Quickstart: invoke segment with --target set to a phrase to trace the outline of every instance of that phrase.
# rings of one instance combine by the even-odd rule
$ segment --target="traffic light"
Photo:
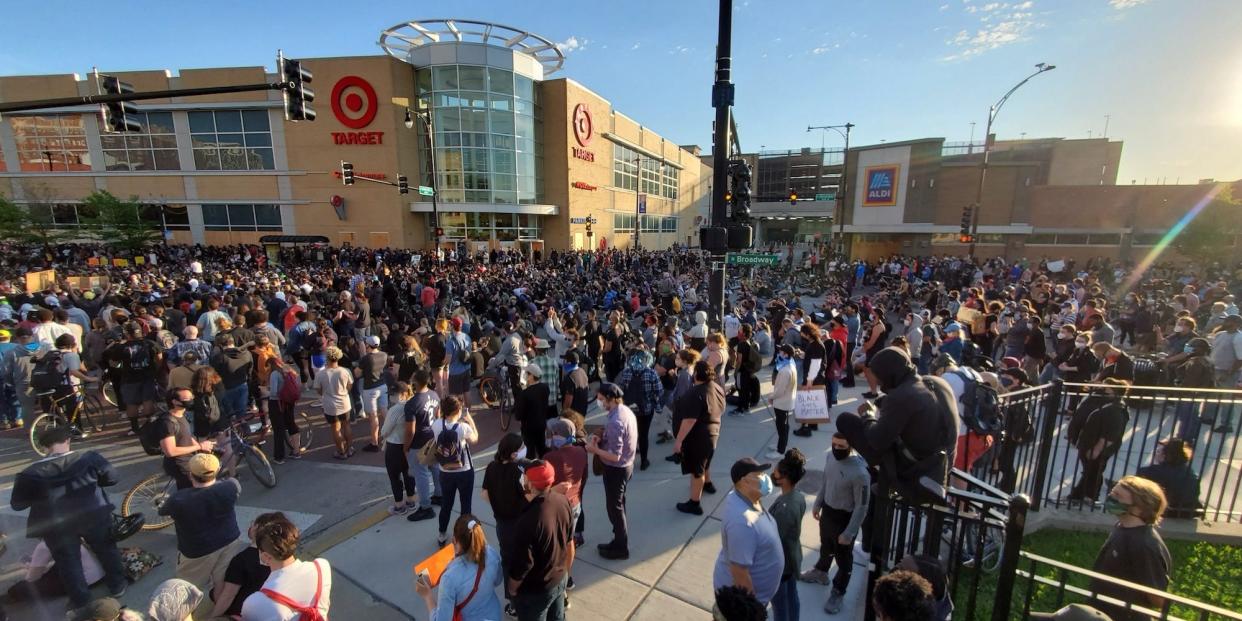
[[[589,220],[585,227],[585,233],[588,238],[593,237],[592,224]]]
[[[963,208],[960,227],[960,234],[963,236],[967,236],[971,235],[972,229],[972,222],[973,208],[970,204]]]
[[[399,194],[409,194],[409,185],[407,176],[399,174],[397,178],[398,182]]]
[[[346,186],[352,186],[355,180],[353,164],[341,160],[340,167],[340,172],[343,183]]]
[[[105,132],[142,132],[142,126],[137,117],[138,111],[131,102],[110,102],[102,105],[101,110]],[[101,75],[97,74],[98,86],[102,94],[109,95],[121,95],[135,93],[134,88],[128,83],[122,82],[115,76]]]
[[[789,197],[790,204],[796,206],[798,199],[797,193],[795,191],[791,191]]]
[[[307,86],[313,79],[312,73],[301,65],[300,61],[284,58],[282,53],[278,51],[278,68],[285,84],[283,94],[286,121],[315,121],[316,113],[309,105],[314,99],[314,92]]]
[[[438,242],[441,237],[443,237],[444,231],[445,230],[441,227],[436,227],[434,231],[437,242]]]
[[[729,171],[732,182],[732,189],[726,191],[726,200],[730,205],[733,218],[740,222],[748,222],[750,214],[749,210],[751,199],[751,171],[749,165],[743,160],[733,160],[729,165]]]

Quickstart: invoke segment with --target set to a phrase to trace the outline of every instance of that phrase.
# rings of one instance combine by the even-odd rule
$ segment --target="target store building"
[[[566,59],[548,39],[523,30],[472,20],[407,21],[382,32],[378,41],[385,55],[300,59],[313,74],[315,122],[285,122],[280,92],[268,91],[137,102],[142,133],[102,133],[97,106],[84,106],[8,114],[0,119],[0,195],[39,213],[54,226],[71,230],[90,215],[81,200],[98,189],[143,203],[145,216],[173,243],[253,244],[268,236],[314,236],[333,244],[419,248],[434,244],[433,210],[437,213],[445,244],[471,250],[517,248],[523,251],[631,246],[656,249],[693,242],[702,219],[708,215],[710,169],[701,163],[697,147],[682,147],[614,109],[607,99],[572,79],[556,76]],[[129,82],[138,92],[279,81],[261,66],[163,71],[100,71]],[[82,74],[0,77],[0,102],[93,95],[96,85]],[[340,179],[341,161],[352,163],[357,181],[347,188]],[[395,183],[399,174],[408,177],[411,193],[365,179]],[[418,192],[418,186],[434,188],[436,201]]]

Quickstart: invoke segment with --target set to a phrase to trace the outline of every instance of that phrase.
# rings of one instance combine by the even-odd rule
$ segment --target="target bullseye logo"
[[[337,120],[345,126],[355,130],[364,128],[373,121],[378,111],[378,101],[374,87],[362,78],[357,76],[345,76],[336,82],[332,90],[330,101],[333,113]]]

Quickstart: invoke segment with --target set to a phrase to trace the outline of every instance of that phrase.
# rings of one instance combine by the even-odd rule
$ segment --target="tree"
[[[1233,253],[1233,245],[1239,232],[1238,218],[1242,213],[1242,197],[1226,188],[1208,202],[1202,209],[1173,240],[1172,246],[1184,256],[1205,263],[1227,259]]]
[[[161,240],[162,233],[157,225],[151,221],[142,218],[143,206],[134,199],[122,200],[108,192],[100,190],[92,193],[83,200],[86,211],[95,215],[81,218],[84,232],[89,237],[132,253],[137,253],[147,246]]]
[[[67,239],[69,235],[66,230],[53,227],[51,205],[31,203],[26,205],[20,205],[0,196],[0,241],[20,244],[41,245],[51,245]]]

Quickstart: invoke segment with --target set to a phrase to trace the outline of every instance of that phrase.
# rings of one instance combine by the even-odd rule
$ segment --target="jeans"
[[[564,599],[566,581],[562,579],[559,584],[550,586],[546,591],[533,593],[518,593],[513,599],[513,604],[519,621],[565,621],[565,615]]]
[[[126,586],[120,552],[110,533],[111,520],[107,511],[98,511],[92,516],[79,520],[75,528],[61,528],[44,538],[71,603],[75,608],[86,605],[92,598],[82,570],[80,545],[83,540],[96,556],[105,573],[105,582],[110,592],[118,592]]]
[[[246,413],[247,406],[249,395],[249,385],[244,383],[231,388],[224,389],[219,399],[219,407],[221,411],[221,415],[226,419],[240,417]]]
[[[638,415],[636,417],[638,436],[638,447],[637,454],[642,462],[648,462],[649,433],[653,418],[653,416],[648,416]]]
[[[633,464],[622,467],[612,466],[605,464],[602,476],[605,490],[607,513],[613,528],[613,540],[610,545],[619,550],[628,550],[628,529],[626,511],[626,489],[633,472]]]
[[[15,391],[11,386],[5,384],[0,386],[0,422],[16,423],[19,418],[19,408]]]
[[[782,577],[777,590],[771,602],[773,621],[798,621],[800,617],[800,602],[797,589],[798,575]]]
[[[853,539],[848,546],[840,544],[838,539],[850,521],[852,512],[836,509],[824,505],[819,522],[819,531],[821,547],[819,558],[814,567],[819,570],[827,573],[835,559],[837,570],[831,585],[835,591],[844,593],[849,583],[853,567]]]
[[[431,508],[431,496],[441,496],[440,478],[436,464],[426,465],[419,462],[418,457],[419,447],[413,447],[407,457],[412,477],[415,484],[420,509]]]
[[[474,478],[474,469],[468,469],[460,471],[441,471],[440,476],[443,492],[440,512],[439,513],[439,533],[447,533],[456,496],[461,495],[461,514],[471,513]]]
[[[410,475],[405,453],[402,445],[390,442],[385,442],[384,459],[386,469],[394,498],[394,503],[401,503],[405,497],[413,496],[416,490],[415,482]]]

